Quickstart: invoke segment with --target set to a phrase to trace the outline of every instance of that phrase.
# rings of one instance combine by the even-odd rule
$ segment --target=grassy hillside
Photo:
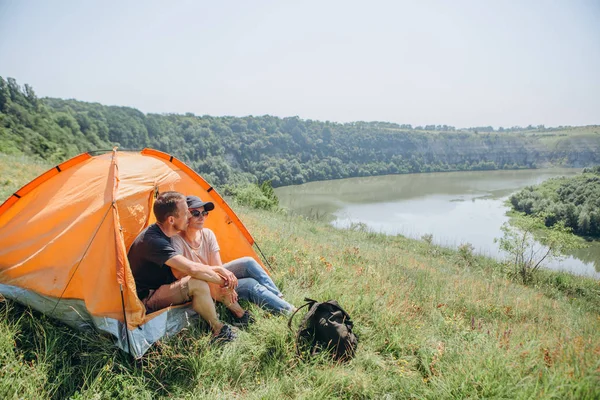
[[[508,280],[505,267],[491,260],[433,246],[421,241],[381,235],[362,230],[337,230],[321,222],[234,206],[269,258],[276,282],[291,301],[300,306],[304,296],[320,299],[336,298],[354,319],[360,340],[357,357],[348,364],[336,365],[319,358],[306,363],[295,356],[293,341],[284,317],[273,317],[253,307],[258,321],[235,342],[218,349],[209,345],[208,329],[199,321],[176,337],[156,344],[140,362],[132,362],[129,357],[114,348],[108,338],[77,332],[10,301],[0,301],[0,398],[163,398],[343,398],[497,398],[592,399],[600,397],[600,286],[597,280],[545,271],[530,288]],[[5,157],[0,158],[3,171],[12,170],[23,160]],[[31,169],[21,163],[23,171]]]
[[[0,204],[7,198],[25,184],[31,180],[52,167],[50,163],[22,155],[9,155],[0,153]]]

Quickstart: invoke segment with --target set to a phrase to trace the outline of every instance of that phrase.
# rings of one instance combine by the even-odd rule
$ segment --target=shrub
[[[433,235],[431,234],[425,234],[421,236],[421,239],[429,245],[432,245],[433,239]]]
[[[520,215],[502,226],[503,237],[494,240],[500,244],[500,249],[508,254],[514,269],[514,275],[525,284],[531,283],[537,270],[547,261],[551,259],[562,259],[565,251],[570,249],[581,248],[582,246],[575,236],[571,234],[571,229],[567,227],[561,222],[556,223],[550,228],[545,228],[544,217],[535,217]]]
[[[279,201],[271,185],[271,181],[266,181],[259,185],[257,184],[248,184],[241,186],[229,186],[225,188],[225,195],[231,195],[240,204],[259,209],[272,210],[279,210]]]
[[[459,258],[462,264],[463,263],[468,267],[472,266],[474,262],[474,248],[472,244],[468,243],[462,243],[458,248],[458,252]]]

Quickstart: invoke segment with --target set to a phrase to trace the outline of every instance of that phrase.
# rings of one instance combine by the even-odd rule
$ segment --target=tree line
[[[600,163],[600,127],[592,127],[592,132],[584,135],[554,135],[551,131],[536,127],[534,132],[547,132],[542,135],[533,135],[519,129],[498,131],[484,127],[461,130],[444,125],[433,125],[414,128],[410,125],[381,122],[363,122],[341,123],[306,120],[295,117],[280,118],[271,116],[223,117],[170,114],[145,114],[133,108],[51,98],[39,98],[27,83],[22,88],[13,78],[0,78],[0,153],[26,154],[57,162],[82,152],[99,149],[110,149],[116,145],[123,149],[138,149],[149,147],[167,152],[184,161],[215,186],[271,181],[274,187],[311,181],[375,175],[424,172],[532,168],[549,164],[572,166]]]

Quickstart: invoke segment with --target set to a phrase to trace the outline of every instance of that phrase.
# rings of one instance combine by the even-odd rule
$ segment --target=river
[[[415,238],[431,234],[434,243],[455,248],[464,243],[472,244],[476,252],[496,258],[505,257],[493,240],[502,236],[500,226],[509,219],[505,213],[510,209],[505,204],[506,199],[513,193],[527,186],[538,184],[551,177],[576,175],[581,169],[549,169],[497,171],[478,171],[393,175],[314,182],[275,189],[281,205],[293,212],[312,218],[323,219],[338,227],[347,227],[357,223],[363,223],[372,231]],[[563,270],[600,279],[600,242],[595,241],[588,248],[575,251],[572,256],[546,263],[545,267],[557,270]]]

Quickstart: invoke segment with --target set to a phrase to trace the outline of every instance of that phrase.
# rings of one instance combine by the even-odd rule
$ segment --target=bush
[[[582,172],[585,173],[591,173],[600,175],[600,165],[596,165],[598,166],[595,166],[584,168]]]
[[[468,267],[471,267],[474,263],[475,259],[474,252],[474,248],[472,244],[468,243],[462,243],[458,248],[458,253],[459,259],[461,263],[462,264]]]
[[[271,185],[271,181],[266,181],[259,185],[257,184],[248,184],[241,186],[229,186],[225,188],[225,194],[230,195],[240,204],[259,209],[272,210],[279,210],[279,201]]]
[[[421,240],[422,240],[428,244],[428,245],[432,245],[433,241],[433,235],[431,234],[425,234],[421,236]]]
[[[583,247],[575,236],[571,234],[572,230],[560,222],[549,228],[545,228],[544,217],[525,216],[521,214],[502,226],[503,237],[495,239],[499,244],[501,250],[508,254],[514,269],[514,276],[525,284],[532,282],[535,274],[544,263],[551,259],[562,259],[567,250]]]

